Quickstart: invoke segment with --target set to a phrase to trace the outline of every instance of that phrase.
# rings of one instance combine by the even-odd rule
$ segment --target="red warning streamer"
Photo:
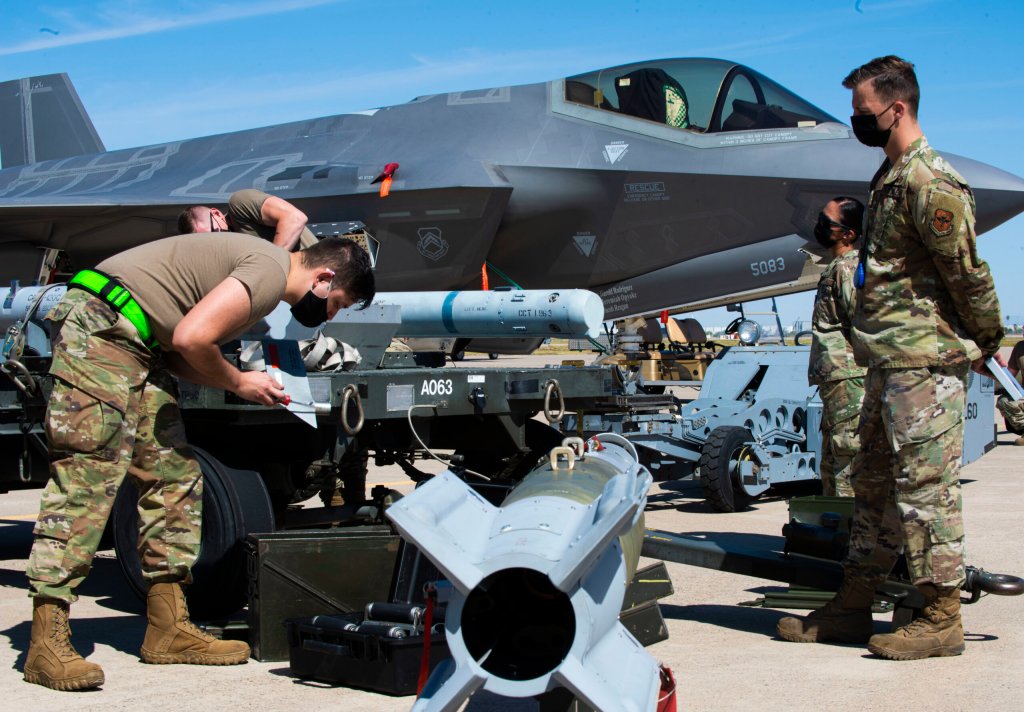
[[[385,165],[383,171],[370,184],[381,183],[380,192],[380,197],[383,198],[389,195],[393,177],[399,168],[399,164],[393,162]]]

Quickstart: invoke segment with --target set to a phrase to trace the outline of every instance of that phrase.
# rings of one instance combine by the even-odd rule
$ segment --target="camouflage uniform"
[[[1005,393],[1001,392],[996,402],[996,407],[1003,416],[1007,430],[1018,435],[1024,435],[1024,400],[1015,400]],[[1024,383],[1024,341],[1020,341],[1013,347],[1008,362],[1011,370],[1016,372],[1016,381]]]
[[[134,326],[104,301],[79,289],[70,289],[62,301],[47,316],[55,333],[51,371],[55,382],[47,412],[46,431],[51,452],[51,479],[43,493],[27,572],[32,595],[74,602],[74,590],[87,574],[121,482],[128,473],[141,491],[139,552],[145,578],[152,582],[189,581],[189,571],[198,554],[201,524],[201,471],[185,439],[184,427],[176,403],[177,387],[159,355],[145,348]]]
[[[1007,431],[1017,435],[1024,435],[1024,400],[1015,400],[1006,394],[1001,392],[996,402],[996,406],[1002,415]]]
[[[912,143],[893,166],[886,160],[872,182],[864,256],[866,275],[851,333],[857,363],[868,366],[859,432],[863,446],[852,464],[856,504],[848,565],[879,576],[887,573],[903,544],[913,583],[950,587],[962,585],[964,539],[959,478],[967,372],[971,361],[997,352],[1003,334],[999,306],[989,268],[976,254],[973,195],[962,177],[921,138]]]
[[[810,352],[808,378],[810,385],[817,385],[822,402],[822,449],[819,470],[825,495],[853,497],[854,493],[850,481],[851,463],[860,445],[857,433],[857,422],[864,394],[864,376],[866,369],[856,364],[850,342],[850,330],[856,303],[854,277],[859,261],[857,251],[850,251],[830,262],[820,277],[813,309],[812,328],[813,337]]]

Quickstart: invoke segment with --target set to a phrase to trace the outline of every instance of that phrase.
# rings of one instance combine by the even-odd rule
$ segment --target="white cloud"
[[[66,11],[50,12],[51,17],[60,21],[61,29],[58,35],[46,34],[30,41],[0,47],[0,57],[82,44],[101,42],[267,15],[285,13],[338,2],[341,0],[281,0],[277,2],[262,2],[214,5],[207,5],[193,13],[180,12],[170,15],[160,13],[161,3],[155,3],[127,12],[119,5],[103,5],[98,8],[96,21],[86,22]]]

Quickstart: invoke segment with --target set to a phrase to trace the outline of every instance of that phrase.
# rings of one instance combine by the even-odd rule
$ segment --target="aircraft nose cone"
[[[946,155],[950,162],[966,179],[974,194],[977,208],[976,223],[977,234],[983,233],[1024,212],[1024,178],[984,163],[960,156]]]

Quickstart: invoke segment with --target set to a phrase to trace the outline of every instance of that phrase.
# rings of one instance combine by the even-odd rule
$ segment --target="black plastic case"
[[[318,616],[317,620],[330,619],[330,625],[313,624],[314,618],[301,618],[286,621],[291,673],[299,677],[374,691],[397,696],[416,694],[424,647],[424,639],[422,635],[399,638],[342,630],[344,623],[360,623],[363,619],[362,612],[330,616]],[[441,632],[430,635],[429,668],[431,672],[437,664],[450,656],[445,635]]]

